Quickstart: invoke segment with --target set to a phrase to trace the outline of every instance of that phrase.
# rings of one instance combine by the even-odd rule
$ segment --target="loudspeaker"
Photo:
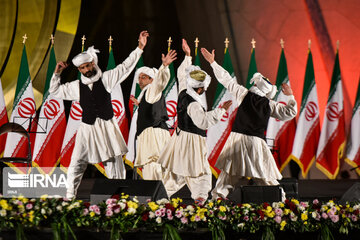
[[[299,199],[298,186],[298,180],[294,178],[284,178],[280,180],[279,181],[280,185],[283,189],[286,195],[286,198],[289,199],[293,198],[298,199]]]
[[[359,202],[360,200],[360,183],[355,183],[345,192],[339,201],[340,204],[345,205],[347,201],[348,202]]]
[[[244,203],[250,203],[261,204],[265,202],[271,203],[273,202],[277,202],[281,201],[281,191],[280,186],[243,186],[241,189],[241,202]]]
[[[104,201],[114,195],[123,193],[128,194],[130,198],[137,196],[139,203],[146,203],[149,198],[152,202],[163,198],[167,198],[167,194],[162,181],[136,180],[131,180],[109,179],[96,179],[90,194],[90,203],[95,204]]]

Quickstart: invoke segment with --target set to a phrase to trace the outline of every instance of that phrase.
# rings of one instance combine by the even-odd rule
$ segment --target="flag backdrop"
[[[312,56],[311,51],[309,48],[305,76],[302,98],[299,117],[292,151],[292,159],[296,161],[302,170],[303,177],[306,177],[307,173],[315,159],[317,147],[319,139],[320,132],[319,113],[319,109],[316,85],[315,80],[314,70]]]
[[[266,133],[266,139],[268,145],[272,151],[275,160],[280,171],[286,166],[291,159],[290,157],[293,145],[293,142],[296,130],[296,122],[295,118],[289,121],[281,121],[277,119],[270,117]],[[287,65],[284,50],[282,47],[277,75],[276,84],[278,90],[274,99],[274,101],[281,103],[285,105],[289,102],[290,97],[285,95],[282,91],[281,85],[284,83],[290,85],[288,74]]]
[[[340,161],[343,155],[345,143],[345,124],[344,113],[343,94],[340,68],[339,61],[339,53],[337,52],[336,54],[334,67],[330,89],[323,123],[319,142],[317,150],[316,165],[328,178],[335,179],[339,171]]]
[[[355,103],[353,109],[352,117],[351,122],[351,127],[348,139],[347,145],[346,156],[345,161],[352,166],[357,168],[356,169],[357,172],[360,176],[360,168],[357,167],[360,166],[360,78],[359,80],[357,92]]]
[[[25,44],[24,44],[18,78],[10,122],[14,122],[19,124],[23,127],[28,131],[32,132],[36,130],[36,124],[33,124],[36,113],[36,109],[32,85],[31,79],[29,71],[28,63]],[[27,157],[28,150],[28,140],[24,137],[19,134],[15,133],[8,133],[4,153],[4,157]],[[14,168],[14,170],[20,173],[24,173],[19,167],[26,167],[26,164],[18,163],[8,163],[6,164]],[[30,134],[31,140],[33,145],[34,134]]]
[[[1,126],[6,123],[8,123],[8,118],[5,101],[4,99],[3,88],[2,90],[1,78],[0,81],[0,126]],[[1,155],[2,157],[5,146],[7,133],[0,135],[0,157]]]
[[[233,103],[227,112],[223,116],[221,120],[215,125],[211,127],[207,130],[207,136],[206,140],[207,142],[208,156],[208,160],[211,167],[212,172],[216,178],[221,171],[215,167],[216,162],[227,139],[231,131],[232,127],[232,123],[235,118],[237,108],[235,99],[232,95],[222,84],[218,83],[216,88],[215,97],[212,109],[223,106],[222,105],[225,101],[232,100]],[[235,77],[230,55],[227,48],[225,48],[225,53],[223,63],[223,68],[228,71],[231,76]]]
[[[63,100],[51,96],[48,91],[51,79],[56,66],[56,59],[53,44],[50,50],[49,62],[44,90],[42,106],[39,114],[37,130],[34,147],[33,158],[33,165],[38,167],[39,172],[50,174],[58,164],[61,148],[62,141],[65,133],[66,125],[65,111],[64,107]],[[42,167],[46,167],[46,170]]]

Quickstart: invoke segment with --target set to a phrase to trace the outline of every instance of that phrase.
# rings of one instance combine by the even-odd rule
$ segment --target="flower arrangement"
[[[337,204],[332,200],[322,203],[315,199],[311,202],[300,202],[295,199],[288,200],[284,202],[264,203],[260,205],[246,204],[233,204],[220,199],[207,201],[204,205],[197,204],[185,205],[180,198],[168,200],[149,201],[145,204],[140,204],[136,198],[130,199],[128,195],[123,194],[108,199],[104,202],[95,205],[79,200],[72,200],[43,197],[36,199],[29,199],[21,196],[8,199],[0,197],[0,230],[16,230],[17,239],[25,239],[24,228],[33,228],[52,227],[55,240],[67,238],[70,234],[75,240],[76,238],[73,228],[94,228],[104,231],[110,231],[110,239],[119,239],[121,233],[145,229],[151,231],[163,231],[164,239],[181,239],[178,231],[184,231],[202,229],[210,229],[213,239],[225,239],[224,231],[233,231],[237,233],[262,233],[262,239],[274,239],[275,233],[283,231],[298,233],[318,232],[321,239],[332,239],[335,230],[342,234],[348,234],[351,230],[360,230],[360,204],[354,203],[343,205]]]

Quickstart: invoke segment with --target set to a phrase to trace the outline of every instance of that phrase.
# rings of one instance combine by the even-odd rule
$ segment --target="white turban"
[[[271,84],[271,82],[260,73],[256,72],[258,73],[255,73],[250,81],[251,84],[256,84],[256,86],[259,90],[265,94],[267,98],[272,99],[275,95],[277,91],[277,87],[276,86]]]
[[[75,56],[72,60],[73,64],[77,67],[78,67],[83,64],[86,63],[94,61],[97,66],[98,60],[96,52],[97,53],[101,52],[97,49],[94,49],[94,46],[92,46],[88,48],[87,51],[81,53]]]
[[[158,69],[154,68],[150,68],[145,66],[143,67],[142,67],[136,70],[134,77],[137,82],[139,82],[139,75],[142,73],[147,75],[151,78],[154,79],[157,73],[158,73]]]
[[[211,77],[204,71],[198,66],[191,65],[185,69],[186,75],[187,85],[187,89],[186,93],[190,95],[192,97],[199,103],[200,103],[205,110],[206,112],[207,108],[207,103],[205,94],[200,95],[196,92],[195,92],[194,88],[204,87],[205,91],[206,91],[211,81]],[[200,71],[205,74],[205,78],[203,81],[197,80],[191,77],[190,73],[194,71]]]

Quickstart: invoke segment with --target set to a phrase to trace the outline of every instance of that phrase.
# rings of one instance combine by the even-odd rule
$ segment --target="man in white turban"
[[[225,144],[215,166],[221,171],[215,187],[212,192],[213,198],[226,198],[229,193],[239,181],[242,177],[251,177],[257,185],[279,185],[278,180],[282,178],[271,152],[265,141],[265,133],[270,116],[283,121],[288,121],[295,117],[297,113],[297,107],[291,88],[286,84],[282,84],[282,90],[284,94],[292,97],[286,105],[271,100],[275,95],[276,91],[276,86],[272,85],[270,81],[259,73],[255,73],[251,81],[254,85],[249,90],[237,83],[236,79],[232,77],[229,73],[215,62],[215,56],[214,49],[211,53],[202,47],[201,51],[205,59],[210,63],[216,77],[221,84],[234,96],[237,101],[237,111],[230,135]],[[285,199],[285,194],[282,189],[282,198]]]
[[[56,97],[66,100],[72,100],[79,101],[82,108],[82,120],[76,134],[75,144],[67,174],[67,184],[68,182],[66,197],[71,198],[75,197],[83,175],[86,169],[88,163],[94,164],[102,162],[104,166],[107,177],[117,179],[124,179],[126,173],[122,157],[127,151],[126,145],[113,113],[110,93],[115,86],[125,80],[134,68],[140,57],[147,42],[148,32],[143,30],[139,35],[138,46],[125,61],[109,71],[102,72],[97,64],[97,54],[99,51],[91,47],[85,52],[79,54],[72,59],[73,63],[81,73],[81,79],[60,85],[60,74],[68,65],[64,62],[57,63],[50,85],[49,92]]]
[[[159,158],[159,162],[165,170],[163,182],[169,198],[186,184],[191,192],[191,197],[198,203],[203,203],[207,198],[212,186],[212,173],[207,158],[206,135],[206,129],[215,124],[219,121],[231,105],[231,101],[225,102],[222,108],[218,108],[207,112],[206,105],[206,99],[204,93],[208,87],[211,79],[209,75],[200,69],[200,67],[191,65],[192,63],[191,51],[185,39],[183,39],[182,47],[186,56],[182,63],[178,69],[177,75],[179,83],[179,92],[177,109],[178,119],[178,128],[171,138],[169,143],[164,149]]]
[[[162,64],[158,71],[156,68],[142,67],[137,70],[135,74],[135,79],[137,79],[141,90],[140,96],[136,100],[133,96],[131,99],[138,107],[138,111],[136,139],[136,157],[134,163],[134,167],[141,167],[143,179],[148,180],[162,180],[163,175],[161,167],[158,163],[159,154],[170,138],[170,134],[166,122],[168,118],[166,107],[165,98],[163,91],[166,87],[170,78],[170,71],[168,66],[176,59],[176,50],[170,50],[166,56],[162,53]]]

